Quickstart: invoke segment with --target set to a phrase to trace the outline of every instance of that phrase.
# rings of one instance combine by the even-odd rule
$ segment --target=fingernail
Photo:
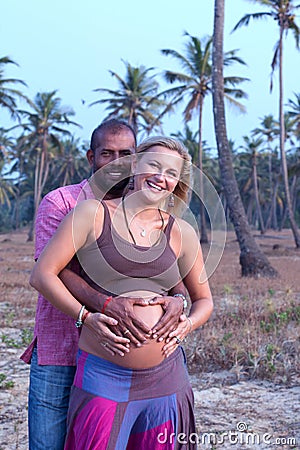
[[[151,336],[155,339],[159,336],[156,334],[154,334]]]
[[[163,341],[163,338],[161,336],[158,340],[159,342]]]

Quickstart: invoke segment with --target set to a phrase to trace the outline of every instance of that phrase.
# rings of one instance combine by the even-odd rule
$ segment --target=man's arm
[[[135,305],[145,306],[149,304],[149,302],[141,298],[117,297],[113,297],[105,307],[105,314],[117,320],[118,322],[113,328],[114,333],[119,336],[124,336],[124,332],[128,329],[129,333],[125,336],[130,338],[130,341],[136,345],[138,345],[146,340],[146,337],[151,331],[145,323],[136,316],[133,307]],[[59,276],[63,283],[77,300],[86,306],[88,310],[93,311],[101,312],[105,302],[108,296],[99,292],[90,286],[85,280],[68,268],[65,268],[60,274]]]

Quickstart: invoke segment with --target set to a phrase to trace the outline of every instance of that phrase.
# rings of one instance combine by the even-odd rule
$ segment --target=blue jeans
[[[63,450],[66,432],[66,422],[69,400],[70,390],[75,375],[76,367],[72,366],[46,366],[38,365],[37,360],[37,348],[35,347],[32,355],[30,373],[29,399],[28,403],[29,445],[29,450]]]

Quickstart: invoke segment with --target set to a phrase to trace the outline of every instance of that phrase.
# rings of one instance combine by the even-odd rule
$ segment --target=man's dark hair
[[[135,147],[137,144],[136,133],[131,125],[124,121],[119,119],[108,119],[110,120],[103,121],[99,126],[95,128],[92,134],[90,144],[90,148],[94,153],[97,147],[98,134],[108,132],[112,134],[117,134],[121,131],[125,129],[128,129],[133,135],[135,142]]]

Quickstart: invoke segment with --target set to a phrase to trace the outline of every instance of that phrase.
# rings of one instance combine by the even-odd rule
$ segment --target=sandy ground
[[[194,389],[197,424],[197,435],[190,438],[199,441],[199,448],[216,449],[267,449],[271,448],[286,449],[300,448],[300,386],[297,379],[289,386],[262,381],[238,380],[231,372],[222,372],[191,375],[191,381]],[[27,283],[33,263],[33,244],[26,242],[27,234],[23,233],[0,235],[0,282],[1,292],[0,315],[1,329],[0,354],[0,450],[28,449],[27,430],[27,399],[29,367],[18,359],[25,347],[27,334],[33,327],[37,294]],[[263,292],[268,289],[289,289],[300,294],[300,252],[295,250],[291,233],[288,229],[278,234],[269,232],[263,237],[257,234],[257,240],[273,266],[281,274],[277,279],[271,280],[261,279],[257,280],[241,278],[238,260],[239,250],[234,233],[228,233],[226,247],[220,263],[211,280],[212,291],[217,302],[223,294],[225,286],[232,286],[247,291],[255,287],[257,292]]]

